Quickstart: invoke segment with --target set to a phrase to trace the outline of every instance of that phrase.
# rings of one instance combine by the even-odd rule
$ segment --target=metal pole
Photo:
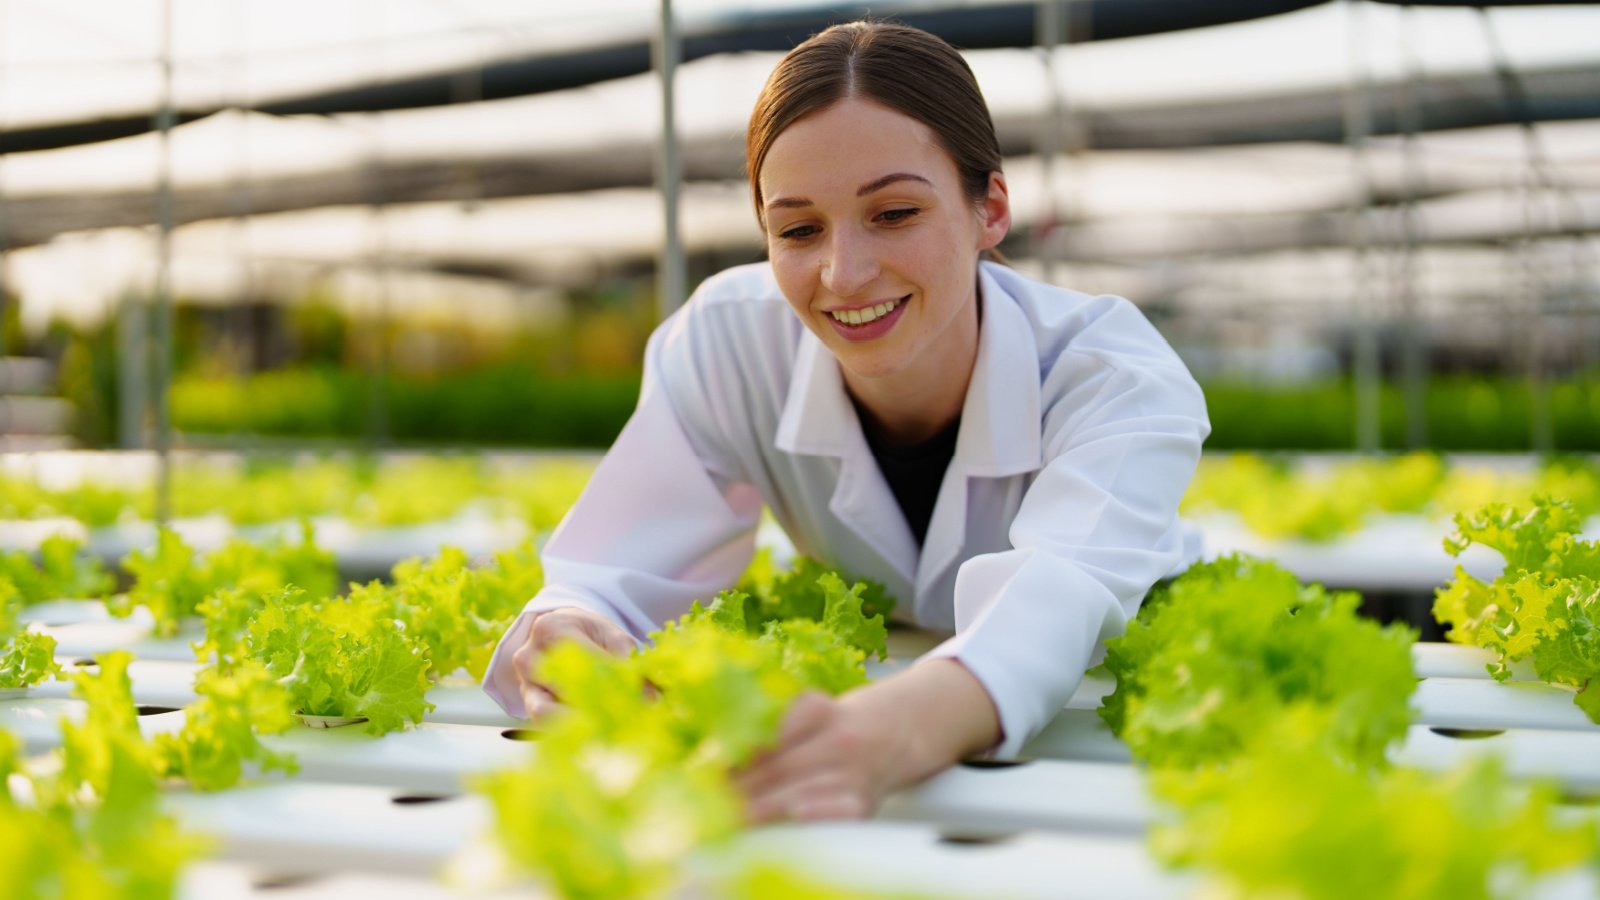
[[[388,404],[390,369],[390,333],[391,325],[390,296],[390,261],[387,242],[385,180],[384,175],[383,114],[375,112],[367,115],[371,153],[369,157],[370,222],[373,230],[371,268],[376,299],[376,316],[371,357],[368,361],[369,385],[366,448],[369,453],[375,453],[389,442],[390,432]],[[380,24],[376,47],[379,77],[386,77],[385,31],[384,6],[381,0],[374,0],[372,19]]]
[[[171,181],[171,129],[175,120],[173,101],[172,27],[173,23],[172,0],[164,0],[162,7],[161,32],[161,101],[156,123],[160,141],[156,217],[158,226],[157,249],[157,274],[152,397],[155,415],[155,438],[158,465],[157,472],[156,520],[163,525],[170,520],[171,472],[171,429],[169,398],[172,363],[173,316],[171,294],[171,235],[174,223],[173,196]]]
[[[1488,10],[1480,7],[1477,11],[1480,25],[1490,49],[1497,76],[1506,95],[1506,102],[1522,133],[1527,163],[1518,187],[1522,196],[1523,234],[1516,243],[1521,301],[1517,306],[1523,321],[1522,353],[1530,400],[1530,445],[1534,452],[1544,454],[1554,450],[1555,440],[1546,379],[1545,308],[1546,284],[1536,255],[1539,249],[1536,236],[1535,207],[1541,190],[1552,196],[1558,195],[1557,187],[1548,170],[1547,158],[1536,129],[1525,91],[1499,39]]]
[[[234,103],[238,115],[237,150],[238,158],[242,163],[230,190],[230,234],[234,264],[240,268],[242,288],[229,312],[231,327],[246,338],[249,348],[240,374],[247,378],[252,377],[263,362],[262,342],[257,330],[258,319],[252,314],[251,306],[257,299],[251,247],[251,219],[253,208],[251,165],[251,111],[253,107],[253,92],[250,86],[250,52],[248,12],[243,3],[236,3],[233,8],[232,25],[236,56],[232,71],[235,82],[233,89]],[[248,428],[233,440],[235,449],[249,451],[256,430]]]
[[[683,303],[685,292],[685,261],[679,219],[682,172],[675,122],[675,77],[681,49],[670,0],[661,0],[659,26],[652,42],[653,64],[660,78],[662,123],[661,143],[657,156],[657,184],[662,196],[663,214],[663,243],[657,281],[657,306],[659,318],[665,319]]]
[[[1370,239],[1373,215],[1366,145],[1371,129],[1371,112],[1368,102],[1367,72],[1363,53],[1365,36],[1365,10],[1361,0],[1341,0],[1348,25],[1350,67],[1344,99],[1344,129],[1354,168],[1353,190],[1348,214],[1349,238],[1353,254],[1355,284],[1352,292],[1356,326],[1353,368],[1355,390],[1356,448],[1363,452],[1376,452],[1380,446],[1380,363],[1375,326],[1370,271]]]
[[[1414,81],[1421,77],[1415,53],[1415,9],[1410,3],[1401,7],[1401,55],[1405,69],[1399,83],[1397,111],[1401,133],[1401,156],[1403,191],[1400,213],[1401,234],[1399,264],[1396,281],[1403,394],[1406,417],[1405,439],[1409,450],[1423,450],[1428,444],[1427,400],[1429,371],[1427,334],[1422,325],[1417,273],[1416,199],[1423,177],[1418,150],[1417,134],[1420,130],[1420,113],[1413,90]]]
[[[1055,64],[1055,51],[1061,40],[1064,22],[1061,0],[1038,0],[1036,15],[1036,44],[1041,57],[1048,94],[1048,106],[1041,118],[1038,138],[1043,202],[1039,221],[1035,224],[1036,245],[1044,282],[1054,283],[1057,275],[1057,253],[1055,232],[1059,222],[1057,163],[1062,147],[1062,97]]]
[[[11,302],[9,275],[9,212],[4,187],[5,155],[0,154],[0,316],[5,315]],[[0,133],[4,132],[7,120],[9,82],[5,44],[0,41]],[[0,35],[5,35],[9,1],[5,0],[0,0]],[[0,356],[9,352],[9,348],[0,347]]]

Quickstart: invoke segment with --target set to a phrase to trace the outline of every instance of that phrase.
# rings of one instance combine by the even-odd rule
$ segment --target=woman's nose
[[[832,293],[839,296],[850,296],[862,290],[872,283],[879,273],[878,263],[867,239],[860,235],[841,230],[835,230],[821,264],[821,279],[824,286]]]

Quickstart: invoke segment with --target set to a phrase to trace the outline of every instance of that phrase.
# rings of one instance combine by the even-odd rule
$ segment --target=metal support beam
[[[1362,0],[1340,0],[1347,19],[1350,65],[1344,101],[1344,128],[1354,170],[1351,201],[1348,217],[1355,283],[1352,288],[1355,345],[1352,364],[1355,395],[1355,439],[1357,450],[1376,453],[1381,443],[1381,365],[1376,329],[1375,293],[1370,270],[1373,221],[1371,182],[1366,147],[1371,128],[1371,114],[1368,102],[1368,73],[1365,57],[1365,12]]]
[[[1569,196],[1555,182],[1521,82],[1496,32],[1489,10],[1478,8],[1478,18],[1513,119],[1521,126],[1527,162],[1518,185],[1523,194],[1523,236],[1515,243],[1518,268],[1519,302],[1513,304],[1512,313],[1521,324],[1523,364],[1529,392],[1531,449],[1538,453],[1551,453],[1555,446],[1554,425],[1550,409],[1546,367],[1546,343],[1548,282],[1544,276],[1544,262],[1539,257],[1542,246],[1537,237],[1538,228],[1536,208],[1541,191],[1557,196]],[[1518,333],[1514,326],[1507,333]]]
[[[1429,441],[1427,410],[1428,385],[1431,365],[1427,333],[1422,320],[1417,275],[1417,223],[1416,198],[1424,189],[1417,135],[1420,130],[1420,111],[1412,89],[1422,76],[1416,50],[1417,38],[1414,6],[1407,4],[1401,7],[1400,52],[1403,67],[1397,91],[1397,115],[1401,136],[1402,198],[1399,211],[1401,236],[1395,285],[1402,393],[1404,399],[1406,447],[1411,450],[1425,450]]]
[[[174,225],[170,133],[176,118],[173,93],[173,15],[172,0],[163,0],[161,17],[161,100],[156,119],[156,129],[160,137],[157,193],[157,279],[155,291],[155,305],[152,377],[155,442],[157,454],[156,521],[164,526],[171,517],[171,424],[169,408],[173,353],[173,322],[171,274],[171,235]]]
[[[1053,232],[1060,227],[1061,213],[1058,192],[1057,164],[1063,143],[1062,137],[1063,99],[1055,59],[1057,47],[1063,42],[1065,27],[1064,0],[1039,0],[1036,24],[1038,50],[1044,70],[1049,105],[1039,120],[1038,150],[1041,168],[1043,210],[1035,230],[1035,253],[1042,265],[1043,280],[1054,284],[1058,278],[1057,261],[1059,241],[1051,239]]]
[[[671,0],[661,0],[659,25],[652,41],[652,59],[661,85],[661,137],[657,157],[656,182],[662,198],[663,220],[663,240],[657,280],[657,309],[659,318],[664,319],[679,307],[685,299],[685,257],[679,222],[679,208],[682,183],[682,169],[675,122],[675,82],[677,65],[681,55],[680,39],[673,14]]]

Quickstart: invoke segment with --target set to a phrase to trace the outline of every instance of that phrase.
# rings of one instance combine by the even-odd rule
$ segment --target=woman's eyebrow
[[[889,174],[864,185],[859,188],[855,194],[859,197],[863,197],[894,183],[905,180],[915,180],[931,186],[931,182],[922,176],[904,172]]]
[[[863,197],[896,182],[907,180],[913,180],[932,186],[930,180],[920,175],[903,173],[891,173],[866,184],[857,189],[856,196]],[[793,197],[771,199],[766,205],[769,210],[807,207],[813,205],[813,201],[806,198]]]

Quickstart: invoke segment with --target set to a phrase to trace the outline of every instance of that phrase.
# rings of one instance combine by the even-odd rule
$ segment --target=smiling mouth
[[[908,294],[907,296],[862,309],[829,311],[828,315],[838,322],[848,326],[859,326],[868,324],[881,318],[892,312],[909,298]]]

